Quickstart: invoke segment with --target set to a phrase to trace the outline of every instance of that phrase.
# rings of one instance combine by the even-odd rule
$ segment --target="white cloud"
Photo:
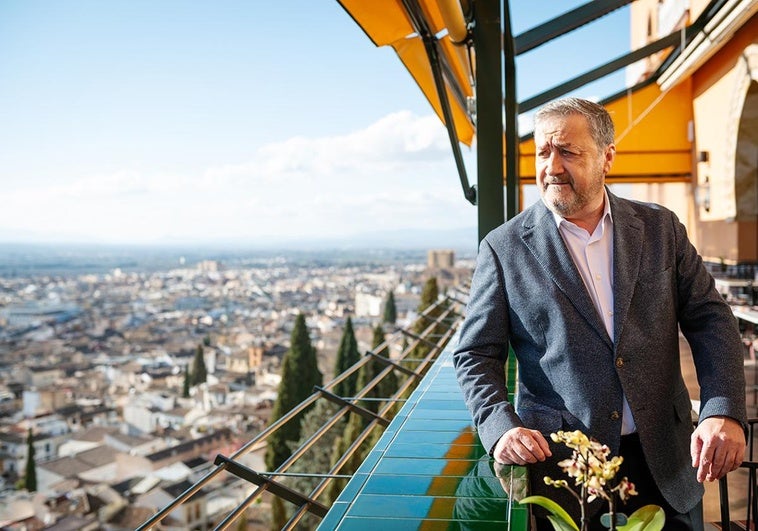
[[[406,111],[389,115],[365,128],[340,136],[309,138],[300,136],[260,147],[249,160],[238,164],[222,164],[187,174],[125,170],[105,175],[86,176],[50,187],[24,188],[10,192],[9,207],[0,211],[0,228],[53,233],[85,234],[96,240],[117,242],[150,241],[171,236],[188,240],[239,239],[249,241],[266,236],[295,237],[339,236],[382,228],[446,228],[475,226],[476,212],[463,198],[446,131],[434,115],[419,117]]]
[[[364,129],[340,136],[311,139],[297,136],[284,142],[264,146],[258,153],[264,164],[262,170],[268,174],[279,175],[293,173],[312,177],[320,175],[332,175],[338,172],[350,171],[359,174],[378,170],[389,171],[401,168],[415,160],[437,160],[450,157],[450,148],[444,128],[434,116],[418,117],[406,111],[391,114]]]

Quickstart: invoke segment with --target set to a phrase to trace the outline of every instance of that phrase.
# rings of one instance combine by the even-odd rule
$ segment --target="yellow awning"
[[[605,180],[609,183],[660,182],[690,182],[693,172],[693,161],[692,144],[688,132],[693,120],[691,82],[687,80],[663,93],[657,84],[653,83],[605,104],[615,122],[617,155],[611,171]],[[520,142],[520,184],[533,184],[535,180],[534,158],[535,150],[533,137]]]
[[[608,183],[633,182],[685,182],[691,180],[693,169],[692,143],[688,136],[688,130],[693,119],[692,106],[691,82],[687,80],[662,93],[654,82],[605,104],[614,117],[617,134],[617,158],[607,179]],[[391,46],[395,51],[443,123],[445,121],[428,53],[402,0],[337,0],[377,46]],[[449,0],[417,0],[424,21],[432,35],[442,35],[434,41],[440,60],[445,66],[445,90],[450,106],[458,141],[470,146],[476,133],[473,121],[468,111],[467,98],[473,98],[474,77],[472,71],[473,56],[469,57],[466,47],[452,43],[445,31],[445,20],[439,5]],[[521,184],[534,184],[534,141],[530,138],[519,143],[519,171]]]
[[[395,51],[423,93],[442,122],[445,122],[430,61],[421,36],[417,33],[401,0],[337,0],[363,30],[376,46],[391,46]],[[453,44],[447,34],[435,40],[440,61],[448,68],[443,68],[448,74],[444,76],[447,98],[450,104],[457,138],[461,142],[470,146],[474,136],[474,125],[468,113],[466,99],[473,96],[472,82],[473,78],[465,46]],[[435,0],[421,0],[419,4],[432,34],[436,35],[443,31],[445,27],[441,12]]]
[[[352,17],[376,46],[386,46],[405,38],[412,34],[414,30],[405,10],[401,0],[377,0],[373,1],[357,0],[338,0],[341,5]]]
[[[401,40],[392,45],[398,55],[408,71],[409,71],[442,122],[445,122],[433,75],[422,40],[418,37]],[[470,147],[474,136],[474,126],[468,116],[466,109],[457,100],[448,84],[447,86],[447,96],[450,103],[456,134],[459,141]],[[439,43],[443,44],[442,49],[450,49],[454,47],[445,36]],[[473,96],[470,86],[466,84],[462,88],[466,91],[462,93],[467,97]],[[459,64],[457,69],[459,74],[463,69]]]

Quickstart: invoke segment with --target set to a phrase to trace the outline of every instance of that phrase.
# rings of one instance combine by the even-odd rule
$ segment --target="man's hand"
[[[493,456],[496,461],[503,464],[507,464],[524,465],[544,460],[552,455],[547,441],[539,431],[519,427],[511,429],[501,436],[495,446]]]
[[[743,428],[737,421],[729,417],[715,416],[702,421],[691,436],[691,446],[692,466],[698,468],[697,477],[698,482],[718,480],[729,472],[739,467],[743,460],[746,446]]]

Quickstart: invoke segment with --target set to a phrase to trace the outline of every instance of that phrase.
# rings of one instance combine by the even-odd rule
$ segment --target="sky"
[[[359,239],[368,233],[426,230],[442,231],[476,228],[476,208],[464,199],[446,131],[391,48],[376,48],[336,0],[108,0],[1,0],[0,5],[0,242],[141,244],[206,243],[266,244],[327,239]],[[520,101],[629,51],[628,8],[623,8],[584,28],[517,58],[517,94]],[[510,2],[514,35],[584,3],[566,0],[523,0]],[[622,72],[575,92],[590,99],[608,96],[623,87]],[[476,181],[475,152],[462,146],[470,182]]]

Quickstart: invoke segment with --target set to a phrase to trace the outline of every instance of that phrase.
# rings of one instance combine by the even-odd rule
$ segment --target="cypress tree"
[[[207,370],[204,359],[204,352],[203,345],[199,344],[196,350],[196,353],[193,361],[192,380],[192,385],[198,385],[207,381]]]
[[[317,443],[313,446],[297,460],[289,470],[292,473],[326,473],[336,462],[331,452],[346,420],[343,418],[323,434]],[[338,406],[325,399],[320,399],[310,411],[305,415],[301,427],[301,436],[297,443],[291,445],[293,450],[299,447],[330,419],[337,412]],[[308,495],[323,479],[310,476],[296,476],[288,479],[287,485],[298,492]],[[298,528],[307,529],[314,529],[318,527],[319,519],[308,513],[300,520]],[[329,498],[331,484],[319,497],[326,505],[330,505],[337,497]]]
[[[36,466],[35,461],[35,451],[33,443],[33,436],[32,429],[29,427],[27,441],[27,458],[26,462],[24,483],[25,487],[28,492],[35,492],[37,488]]]
[[[278,395],[272,411],[271,423],[276,421],[312,394],[314,386],[322,384],[322,375],[318,368],[315,348],[312,346],[303,314],[298,314],[291,336],[291,344],[282,361],[281,381],[278,390]],[[267,438],[266,466],[272,471],[279,467],[292,453],[287,443],[298,440],[300,434],[300,422],[303,417],[296,417],[273,433]]]
[[[358,375],[356,388],[359,390],[364,389],[377,375],[383,369],[383,364],[372,356],[361,368],[358,372]],[[359,401],[359,405],[375,413],[378,411],[378,403],[375,399],[380,397],[380,392],[381,385],[375,385],[370,391],[363,396],[364,400]],[[368,422],[364,417],[359,417],[364,427]]]
[[[248,527],[248,521],[247,512],[243,512],[241,516],[237,519],[236,528],[237,531],[247,531]]]
[[[360,360],[360,355],[355,336],[351,318],[348,316],[345,326],[337,354],[334,371],[335,376],[341,374]],[[346,397],[354,396],[356,389],[357,374],[353,374],[335,386],[333,391],[337,396]]]
[[[384,350],[383,348],[381,352],[376,349],[384,342],[385,338],[385,334],[382,326],[380,324],[375,326],[373,330],[372,343],[372,349],[376,354],[383,355]]]
[[[342,435],[336,439],[333,447],[332,458],[333,463],[341,458],[367,425],[367,421],[361,415],[354,413],[350,413]],[[363,445],[355,450],[355,452],[344,464],[339,474],[350,475],[354,474],[365,458],[371,448],[367,446],[364,440]],[[347,483],[347,479],[341,478],[336,478],[331,483],[326,492],[327,499],[336,499]]]
[[[398,379],[393,368],[384,378],[383,378],[378,387],[379,387],[377,395],[381,397],[390,397],[397,391],[399,384]],[[389,358],[390,354],[386,346],[381,349],[377,349],[383,342],[384,344],[385,336],[384,331],[381,325],[377,325],[374,329],[372,341],[372,349],[377,355]],[[384,367],[379,367],[379,373]]]
[[[184,376],[182,394],[182,398],[190,398],[191,377],[189,367],[185,367]]]
[[[430,277],[425,283],[422,290],[420,301],[418,308],[418,312],[421,313],[437,301],[439,295],[439,291],[436,277]]]
[[[284,502],[279,496],[273,496],[271,502],[271,525],[270,527],[271,531],[280,531],[286,524],[290,517]]]
[[[437,301],[439,293],[436,277],[430,277],[423,286],[419,304],[417,310],[420,315]],[[431,324],[431,320],[435,317],[436,312],[429,312],[425,317],[421,317],[414,323],[413,330],[416,334],[421,334]],[[423,342],[419,342],[413,349],[412,357],[417,358],[423,358],[430,352],[430,346]]]
[[[369,420],[358,414],[351,413],[341,436],[334,441],[332,462],[333,463],[343,455],[368,424]],[[370,451],[375,445],[383,431],[380,426],[375,425],[371,434],[362,445],[344,465],[340,474],[353,474],[365,459]],[[373,357],[360,369],[356,389],[362,389],[384,369],[384,364]],[[381,382],[365,395],[365,398],[373,399],[389,396],[397,390],[397,380],[393,370]],[[372,351],[381,356],[388,356],[386,348],[377,349],[385,341],[383,327],[379,324],[374,328],[372,342]],[[332,481],[327,491],[327,499],[334,501],[348,481],[344,479],[337,479]],[[360,403],[363,407],[376,413],[379,409],[379,402],[375,400],[371,400]]]
[[[383,322],[389,324],[393,325],[396,323],[397,315],[396,302],[395,304],[394,292],[390,289],[387,299],[385,303],[383,315]]]

